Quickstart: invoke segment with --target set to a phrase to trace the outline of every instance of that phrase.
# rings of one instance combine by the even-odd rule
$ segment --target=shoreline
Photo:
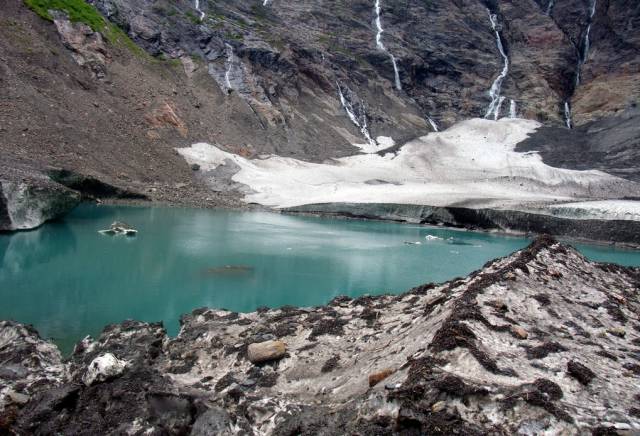
[[[495,209],[491,208],[477,209],[458,207],[444,207],[389,203],[319,203],[280,209],[283,213],[295,215],[329,216],[350,219],[377,220],[442,227],[507,235],[533,237],[545,234],[549,234],[564,241],[622,248],[636,250],[640,249],[640,221],[616,220],[574,219],[514,210]],[[592,232],[602,235],[599,239],[584,236]]]
[[[640,250],[640,221],[620,220],[575,219],[515,210],[487,208],[476,209],[472,208],[386,203],[328,203],[310,204],[286,208],[273,208],[253,203],[244,203],[237,206],[204,204],[193,202],[174,202],[166,200],[122,199],[109,198],[100,200],[86,199],[79,204],[136,207],[157,207],[248,212],[257,212],[354,220],[389,222],[455,230],[486,233],[504,236],[517,236],[531,238],[546,234],[550,234],[562,242],[614,247],[629,250]],[[553,233],[542,227],[539,231],[528,229],[519,229],[518,225],[523,222],[530,225],[530,218],[537,219],[539,224],[559,222],[564,226],[579,223],[583,224],[582,234]],[[612,234],[616,239],[596,239],[583,236],[589,229],[589,225],[595,225],[601,229],[607,229],[611,224],[618,225],[618,231]],[[47,222],[38,227],[8,231],[0,231],[0,235],[9,235],[14,232],[28,232],[39,228]],[[510,215],[516,216],[519,221],[509,222]],[[629,235],[633,238],[621,240],[616,236],[624,237]],[[55,220],[65,220],[63,215]]]
[[[32,327],[0,320],[0,379],[7,387],[0,391],[0,407],[9,417],[0,427],[22,433],[76,433],[82,429],[98,434],[117,427],[122,434],[167,429],[185,434],[217,423],[231,435],[242,429],[249,434],[289,434],[295,428],[326,428],[329,434],[349,433],[363,434],[375,427],[385,433],[418,428],[426,434],[435,420],[447,424],[448,433],[481,434],[515,434],[534,425],[554,433],[587,433],[604,425],[621,430],[640,430],[635,398],[638,392],[629,385],[639,368],[628,348],[638,342],[638,294],[633,290],[640,286],[640,270],[593,262],[549,237],[539,237],[525,248],[489,262],[468,275],[438,284],[428,283],[396,295],[337,297],[325,305],[307,308],[287,306],[244,313],[205,308],[183,315],[178,337],[168,337],[162,324],[133,321],[107,325],[98,338],[82,339],[70,357],[63,359],[57,347],[42,339]],[[99,413],[108,407],[112,421]],[[266,354],[256,357],[256,347]],[[586,409],[575,404],[595,404]],[[558,318],[566,321],[559,329]]]
[[[323,217],[352,220],[390,222],[401,224],[410,224],[436,228],[445,228],[451,230],[467,231],[487,233],[503,236],[521,236],[533,239],[548,233],[540,232],[530,232],[519,230],[494,227],[471,227],[464,224],[459,224],[431,222],[415,222],[407,218],[364,215],[353,215],[347,210],[343,212],[336,212],[321,210],[304,211],[304,209],[320,206],[344,205],[348,208],[353,205],[361,205],[374,207],[395,206],[412,208],[455,209],[474,211],[478,210],[483,211],[488,210],[502,212],[512,212],[545,217],[572,222],[589,221],[623,223],[630,222],[640,230],[640,221],[622,220],[602,220],[574,219],[521,211],[517,211],[487,208],[482,209],[443,207],[420,205],[385,203],[325,203],[304,205],[288,208],[273,208],[253,203],[246,203],[239,207],[202,205],[186,203],[174,203],[166,201],[118,199],[106,199],[98,203],[94,201],[85,201],[89,203],[120,206],[145,207],[189,208],[215,210],[217,209],[241,212],[260,212],[293,215]],[[562,242],[586,244],[600,246],[608,246],[631,250],[640,250],[640,234],[637,242],[617,241],[610,241],[581,237],[561,235],[552,235]]]

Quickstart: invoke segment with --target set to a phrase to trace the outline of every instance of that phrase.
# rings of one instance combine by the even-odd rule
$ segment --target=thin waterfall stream
[[[492,29],[496,36],[496,43],[502,58],[504,62],[502,71],[500,73],[493,83],[489,91],[489,94],[491,98],[491,102],[484,117],[487,118],[493,116],[494,120],[499,120],[500,110],[501,106],[505,99],[505,97],[501,96],[501,86],[509,71],[509,60],[504,49],[498,26],[498,20],[497,15],[493,14],[488,10],[489,17]]]

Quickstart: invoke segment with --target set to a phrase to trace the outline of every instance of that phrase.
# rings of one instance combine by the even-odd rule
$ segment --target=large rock
[[[80,201],[80,194],[51,181],[38,173],[32,177],[21,179],[11,178],[7,179],[0,177],[0,231],[24,230],[36,228],[49,220],[63,216],[76,206]]]
[[[0,415],[4,414],[6,408],[12,405],[22,405],[32,396],[45,390],[61,385],[67,376],[67,369],[62,360],[62,355],[56,346],[42,339],[32,327],[23,325],[10,321],[0,321]],[[0,424],[0,434],[3,429]]]
[[[82,381],[88,386],[114,378],[122,374],[127,366],[126,362],[117,358],[117,357],[110,353],[105,353],[91,361],[84,376],[83,376]]]
[[[249,345],[247,351],[249,360],[253,363],[260,363],[280,359],[286,354],[286,345],[280,341],[271,340],[259,343],[253,343]]]

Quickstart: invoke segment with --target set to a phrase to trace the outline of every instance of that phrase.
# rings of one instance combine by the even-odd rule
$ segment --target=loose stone
[[[285,355],[286,349],[286,345],[281,341],[271,340],[259,343],[253,343],[248,346],[248,358],[253,363],[260,363],[280,359]]]
[[[369,386],[372,387],[374,386],[388,377],[395,372],[395,371],[389,368],[386,368],[381,371],[370,374],[368,378]]]

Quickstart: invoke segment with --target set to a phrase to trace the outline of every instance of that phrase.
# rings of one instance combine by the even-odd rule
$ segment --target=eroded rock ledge
[[[67,188],[51,180],[39,171],[29,169],[2,167],[0,171],[0,232],[6,232],[18,230],[26,230],[38,227],[47,221],[61,217],[73,209],[80,201],[80,196],[77,192]]]
[[[557,217],[543,211],[537,213],[518,210],[446,206],[442,207],[434,206],[386,203],[318,203],[282,209],[284,213],[336,216],[355,218],[390,220],[394,221],[448,226],[461,228],[541,234],[549,234],[559,237],[576,238],[600,242],[607,242],[640,245],[640,221],[616,219],[589,219]]]
[[[439,285],[424,285],[397,296],[337,298],[325,306],[307,309],[288,307],[245,314],[203,308],[183,317],[179,337],[169,338],[161,325],[131,321],[107,327],[97,341],[88,338],[79,343],[73,355],[65,362],[55,348],[39,338],[34,330],[9,321],[0,324],[0,429],[21,434],[273,434],[542,434],[636,434],[640,429],[640,388],[637,382],[640,371],[640,270],[590,262],[575,251],[543,236],[520,252],[492,262],[471,275]],[[274,359],[254,366],[246,354],[250,344],[274,340]],[[277,340],[287,344],[283,355]]]

